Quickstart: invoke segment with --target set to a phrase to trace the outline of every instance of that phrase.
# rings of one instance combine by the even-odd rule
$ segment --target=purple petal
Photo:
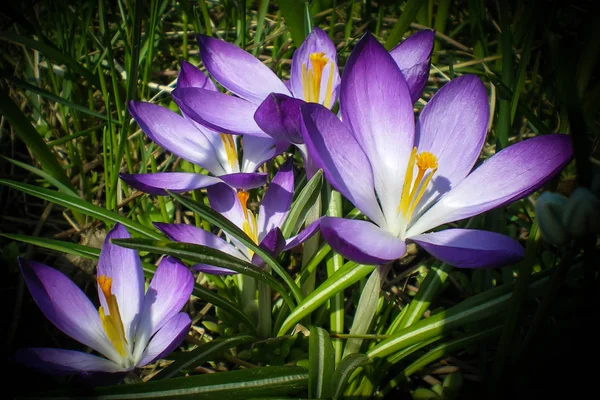
[[[263,101],[254,114],[254,118],[258,126],[268,135],[276,139],[296,144],[303,143],[300,125],[300,109],[304,101],[281,94],[272,93]]]
[[[414,133],[414,119],[412,103],[406,82],[394,60],[380,43],[368,32],[358,43],[348,59],[342,79],[340,101],[342,120],[350,129],[369,160],[373,171],[374,185],[385,216],[396,215],[410,153],[413,147]]]
[[[160,146],[178,156],[190,162],[201,166],[212,172],[215,172],[215,164],[219,164],[211,142],[195,127],[193,123],[166,108],[150,103],[131,101],[128,108],[133,117],[149,138]],[[188,90],[198,90],[209,91],[202,89],[193,88]]]
[[[141,261],[138,254],[135,250],[123,248],[111,243],[111,239],[127,239],[132,237],[121,224],[117,224],[107,233],[99,258],[97,270],[97,277],[104,276],[112,278],[112,293],[117,299],[127,341],[132,343],[142,308],[144,297],[144,276]],[[102,291],[98,284],[98,294],[104,309],[108,315],[108,309]]]
[[[246,135],[242,140],[243,150],[241,170],[245,172],[253,172],[263,164],[285,150],[289,147],[289,142],[285,143],[272,138],[265,138]]]
[[[216,86],[209,77],[205,74],[199,69],[188,62],[182,59],[180,72],[178,76],[177,83],[177,88],[196,87],[214,91],[218,91]]]
[[[241,229],[242,229],[245,218],[240,202],[237,196],[237,192],[227,185],[221,184],[213,185],[207,191],[210,207],[228,219]]]
[[[112,359],[120,359],[118,354],[106,336],[98,311],[81,289],[62,273],[48,266],[32,261],[19,258],[19,262],[24,279],[34,300],[45,316],[59,329],[72,338]]]
[[[428,79],[431,60],[431,54],[433,50],[435,33],[430,30],[424,30],[413,34],[407,38],[401,43],[391,50],[390,54],[400,69],[407,83],[411,95],[411,99],[414,104],[421,95]]]
[[[488,231],[464,229],[448,229],[442,231],[414,236],[410,238],[422,247],[433,256],[450,265],[462,268],[493,268],[515,263],[524,257],[524,249],[518,242],[504,235]]]
[[[406,245],[402,240],[394,236],[370,222],[359,220],[352,220],[340,218],[327,217],[323,217],[320,224],[322,234],[327,243],[336,251],[348,259],[363,264],[371,264],[382,265],[394,260],[402,257],[406,251]]]
[[[226,183],[233,188],[247,191],[248,190],[263,186],[267,182],[268,174],[264,173],[235,173],[233,174],[223,175],[219,177],[222,181]]]
[[[153,334],[157,332],[170,318],[179,313],[189,299],[193,289],[194,283],[194,278],[189,269],[174,258],[170,257],[164,257],[160,263],[153,277],[145,296],[143,309],[136,334],[134,359],[139,357]]]
[[[310,55],[314,53],[325,53],[324,55],[328,61],[322,72],[322,77],[320,87],[320,94],[318,102],[328,108],[332,108],[337,100],[337,88],[340,83],[340,77],[337,62],[337,51],[335,45],[326,33],[322,30],[318,28],[314,28],[294,54],[292,60],[292,66],[290,74],[290,86],[294,97],[308,101],[304,94],[304,87],[302,79],[302,73],[303,69],[308,69],[312,70],[312,65],[310,59]],[[328,84],[330,84],[333,92],[329,103],[324,105]],[[331,75],[331,83],[328,82]]]
[[[170,318],[158,331],[152,338],[142,356],[136,366],[140,367],[151,363],[170,354],[183,340],[187,334],[191,325],[191,320],[187,313],[181,312]]]
[[[252,55],[232,44],[203,35],[197,35],[200,48],[200,55],[207,70],[221,85],[235,94],[255,104],[260,104],[270,92],[289,94],[288,90],[274,72]]]
[[[263,137],[270,137],[263,132],[255,122],[253,117],[257,107],[256,105],[248,101],[229,95],[204,89],[196,88],[184,88],[175,90],[171,93],[173,98],[186,116],[200,124],[216,131],[232,134],[242,134]]]
[[[176,193],[180,193],[207,187],[222,181],[221,178],[217,178],[211,176],[193,173],[173,172],[163,172],[159,173],[135,174],[126,174],[122,173],[118,176],[129,185],[142,192],[157,195],[168,195],[166,189]]]
[[[473,75],[464,75],[451,81],[442,87],[423,109],[417,122],[416,143],[419,152],[431,152],[437,157],[438,168],[424,197],[428,201],[423,201],[416,211],[418,216],[421,209],[425,209],[436,199],[453,188],[468,175],[479,156],[485,140],[489,115],[489,110],[487,92],[485,87],[479,78]]]
[[[317,232],[320,228],[320,224],[321,218],[319,218],[308,226],[303,229],[300,233],[287,239],[283,250],[286,251],[295,247],[302,243],[308,239]]]
[[[258,213],[257,224],[259,234],[258,238],[259,242],[274,228],[280,228],[289,212],[294,191],[294,184],[293,161],[290,157],[281,167],[269,185],[260,204]]]
[[[569,135],[553,134],[533,138],[511,145],[493,156],[475,170],[420,217],[407,232],[408,237],[422,233],[442,224],[467,218],[509,203],[532,193],[560,171],[571,159],[573,152]]]
[[[25,349],[18,349],[15,356],[17,362],[53,375],[66,375],[84,372],[105,372],[112,373],[130,370],[133,368],[125,369],[118,364],[109,360],[92,354],[69,350],[49,348],[27,348]]]
[[[309,157],[316,166],[323,169],[326,178],[342,195],[348,199],[362,212],[378,224],[385,223],[375,195],[371,166],[367,157],[354,137],[344,124],[332,113],[328,109],[316,104],[304,104],[302,108],[302,130]]]
[[[282,251],[285,244],[285,240],[280,229],[278,227],[274,227],[272,230],[267,233],[260,243],[260,248],[264,250],[272,256],[275,257]],[[261,268],[266,264],[258,254],[254,254],[252,258],[252,263],[257,266]]]
[[[205,230],[191,225],[183,224],[174,224],[154,223],[154,226],[162,232],[173,241],[196,244],[205,246],[216,249],[223,252],[246,261],[250,261],[245,255],[232,245],[214,234]],[[231,274],[236,272],[227,269],[203,264],[197,264],[192,267],[196,270],[215,274],[208,271],[216,268],[216,271],[225,271]]]

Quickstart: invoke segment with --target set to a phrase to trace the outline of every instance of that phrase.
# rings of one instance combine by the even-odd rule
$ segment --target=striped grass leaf
[[[282,325],[277,336],[283,335],[295,326],[299,322],[308,315],[322,305],[337,293],[358,281],[373,271],[376,266],[357,264],[353,262],[349,262],[322,283],[301,302],[289,315]]]
[[[86,398],[98,400],[152,399],[178,399],[211,400],[217,399],[240,400],[251,398],[263,398],[297,393],[307,388],[308,374],[304,368],[293,366],[280,367],[281,366],[253,368],[203,375],[167,379],[135,384],[91,387],[78,387],[72,390],[40,393],[22,398]]]
[[[319,197],[323,181],[323,174],[322,170],[319,170],[302,189],[292,204],[288,215],[282,226],[281,230],[284,237],[288,238],[296,234],[304,222],[308,213]]]
[[[308,382],[309,390],[309,398],[316,399],[323,399],[331,397],[331,388],[330,384],[335,367],[334,349],[328,333],[325,329],[315,326],[310,327],[309,346],[309,378]]]

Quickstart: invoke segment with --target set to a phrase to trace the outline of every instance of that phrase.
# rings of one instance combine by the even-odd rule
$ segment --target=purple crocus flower
[[[405,255],[407,239],[417,243],[433,256],[451,265],[464,268],[495,267],[516,261],[523,256],[523,248],[514,240],[497,233],[467,229],[450,229],[429,233],[434,228],[455,221],[464,219],[504,205],[531,193],[562,169],[572,157],[570,137],[558,134],[541,136],[523,141],[503,149],[471,172],[484,144],[489,116],[489,109],[486,88],[476,76],[466,74],[444,85],[423,109],[415,126],[411,97],[405,79],[393,59],[372,35],[366,33],[353,51],[344,70],[340,91],[341,120],[324,107],[309,103],[302,107],[303,134],[310,155],[332,185],[356,206],[370,221],[324,217],[321,222],[321,231],[326,241],[337,251],[349,259],[366,264],[383,264]]]
[[[246,190],[264,185],[267,178],[267,174],[254,172],[267,160],[284,150],[281,146],[277,146],[277,141],[265,135],[246,135],[242,136],[243,148],[241,162],[238,156],[240,150],[238,146],[236,131],[221,133],[196,123],[186,114],[186,110],[182,109],[183,117],[168,109],[151,103],[131,101],[128,108],[131,114],[142,129],[154,142],[174,154],[209,171],[211,175],[179,172],[166,172],[142,174],[120,174],[121,178],[130,185],[144,192],[157,195],[167,195],[165,188],[177,193],[206,187],[217,183],[224,182],[235,188]],[[220,94],[212,81],[202,71],[183,60],[178,80],[177,89],[191,88]]]
[[[231,96],[198,87],[178,88],[173,93],[174,98],[182,110],[188,117],[201,124],[221,132],[271,137],[268,126],[273,125],[279,127],[281,113],[276,112],[259,119],[255,123],[255,113],[265,99],[277,100],[280,95],[296,104],[300,104],[305,101],[319,103],[331,109],[337,101],[340,78],[337,63],[337,54],[335,46],[326,33],[316,27],[307,37],[298,50],[294,53],[289,81],[284,82],[272,71],[258,59],[245,51],[230,43],[203,35],[198,36],[201,58],[210,75],[236,96]],[[282,131],[275,137],[279,142],[292,143],[301,138],[299,134],[297,118],[299,108],[295,105],[294,136],[286,138]],[[264,132],[262,123],[268,128]]]
[[[236,191],[224,184],[217,184],[206,189],[211,207],[242,229],[254,242],[274,256],[285,250],[291,249],[306,240],[316,232],[319,226],[318,220],[311,224],[299,234],[286,240],[282,236],[280,229],[289,212],[292,200],[294,188],[294,180],[292,164],[290,159],[281,168],[275,176],[266,190],[256,215],[248,208],[247,203],[249,196],[248,192],[242,191]],[[224,252],[247,262],[251,262],[258,266],[265,265],[263,261],[249,249],[234,238],[229,242],[205,230],[186,224],[171,224],[155,223],[156,227],[172,240],[182,242],[204,245]],[[197,263],[193,268],[202,272],[219,275],[235,274],[236,272],[219,267]]]
[[[110,243],[111,238],[130,238],[129,234],[122,225],[117,225],[107,234],[99,259],[97,271],[98,293],[101,306],[97,309],[79,287],[61,272],[45,265],[23,259],[19,260],[24,279],[35,301],[47,318],[59,329],[69,336],[94,350],[105,357],[77,351],[48,348],[29,348],[17,350],[16,361],[52,374],[103,373],[122,373],[146,365],[170,353],[182,340],[188,331],[191,324],[189,316],[180,310],[189,298],[193,288],[194,279],[188,268],[171,257],[164,258],[158,267],[146,293],[144,295],[144,277],[140,258],[134,250],[122,248]]]
[[[307,153],[300,127],[300,108],[305,102],[297,98],[293,98],[283,94],[273,93],[263,101],[254,114],[254,118],[259,127],[270,136],[283,142],[287,141],[297,146],[303,156],[308,176],[312,176],[316,168]],[[413,103],[417,101],[422,93],[428,78],[434,41],[434,32],[430,30],[422,30],[410,36],[389,52],[400,69],[407,83]],[[306,56],[307,50],[303,50],[304,44],[298,51],[297,58],[302,59]],[[294,68],[292,68],[292,83],[294,75]]]

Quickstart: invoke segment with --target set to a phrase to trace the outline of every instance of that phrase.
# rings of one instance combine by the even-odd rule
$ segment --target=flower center
[[[432,177],[437,170],[438,166],[437,157],[432,153],[428,152],[424,152],[417,154],[416,146],[412,151],[408,163],[400,202],[397,210],[401,212],[407,225],[410,222],[413,212],[421,199]],[[418,172],[413,182],[413,172],[416,165]],[[428,170],[432,170],[425,176],[425,174]]]
[[[316,52],[309,55],[311,69],[305,62],[302,66],[302,81],[304,100],[308,102],[319,103],[321,92],[321,84],[323,72],[325,67],[329,61],[324,52]],[[332,64],[329,73],[323,106],[330,108],[331,106],[334,68]]]
[[[99,307],[99,313],[105,331],[112,344],[121,357],[125,357],[128,353],[128,343],[126,339],[123,325],[116,297],[111,291],[112,285],[112,278],[103,275],[97,278],[97,281],[104,295],[108,307],[109,315],[106,315],[103,306]]]
[[[241,205],[244,216],[243,226],[243,230],[254,242],[254,243],[258,244],[258,234],[257,223],[256,218],[253,212],[247,209],[247,201],[249,197],[249,193],[245,191],[238,191],[237,195]],[[250,251],[251,258],[254,252]]]
[[[236,167],[238,166],[238,159],[235,141],[233,136],[228,134],[220,134],[221,139],[223,143],[227,158],[228,163],[232,171],[236,171]]]

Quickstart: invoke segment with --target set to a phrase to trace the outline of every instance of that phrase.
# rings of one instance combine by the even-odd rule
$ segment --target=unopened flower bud
[[[600,199],[593,194],[590,190],[584,187],[578,187],[572,194],[569,199],[563,213],[563,224],[570,235],[574,237],[581,237],[587,234],[594,233],[600,233]]]
[[[563,224],[563,213],[568,203],[568,199],[561,195],[551,192],[544,192],[537,200],[535,206],[535,211],[539,228],[543,239],[548,243],[559,246],[564,245],[569,239],[567,232]]]

